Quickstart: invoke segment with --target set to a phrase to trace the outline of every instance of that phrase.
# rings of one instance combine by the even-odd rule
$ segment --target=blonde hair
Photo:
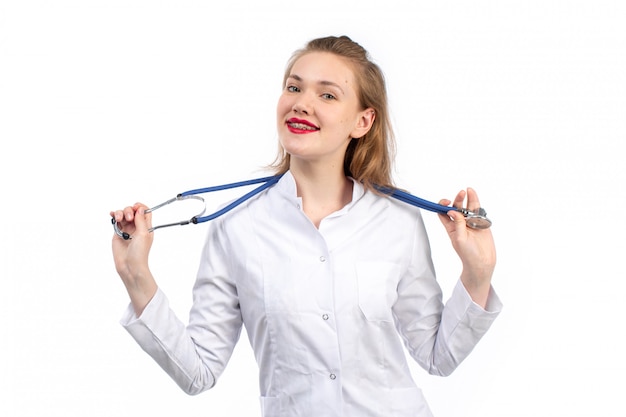
[[[283,80],[284,85],[296,61],[304,55],[314,52],[329,52],[345,59],[352,66],[356,81],[360,103],[363,109],[372,108],[376,114],[372,127],[362,138],[353,138],[347,148],[344,160],[344,173],[362,183],[365,188],[376,192],[375,185],[393,188],[392,171],[393,159],[395,155],[395,142],[388,111],[388,101],[384,76],[380,68],[371,60],[368,52],[357,43],[346,36],[335,37],[331,36],[309,41],[304,48],[297,50],[288,61]],[[271,166],[279,175],[289,170],[290,155],[279,145],[279,151],[276,159]]]

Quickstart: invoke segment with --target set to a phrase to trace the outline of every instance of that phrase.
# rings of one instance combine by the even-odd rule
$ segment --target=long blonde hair
[[[310,40],[305,47],[294,52],[287,64],[283,81],[283,87],[290,74],[293,66],[300,57],[312,52],[329,52],[347,60],[352,67],[355,75],[360,103],[363,109],[372,108],[375,113],[375,118],[372,126],[368,133],[360,138],[353,138],[347,148],[344,160],[344,173],[362,183],[366,189],[375,191],[374,185],[393,188],[392,171],[393,160],[395,155],[395,142],[388,111],[388,101],[384,76],[380,68],[371,60],[368,52],[361,46],[346,36],[331,36]],[[280,145],[276,160],[271,166],[279,175],[289,170],[290,156]]]

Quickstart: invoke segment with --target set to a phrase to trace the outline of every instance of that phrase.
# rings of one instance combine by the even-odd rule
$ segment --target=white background
[[[0,416],[115,416],[158,415],[259,416],[256,367],[245,335],[215,389],[193,398],[183,394],[117,323],[128,299],[111,261],[109,211],[139,201],[153,205],[186,190],[264,175],[258,168],[272,161],[276,147],[275,110],[284,64],[291,53],[312,37],[347,34],[367,48],[386,73],[399,150],[396,174],[397,184],[426,199],[451,198],[460,188],[475,186],[493,221],[499,256],[494,285],[506,305],[503,313],[469,358],[448,378],[431,377],[414,365],[414,375],[437,417],[574,416],[622,416],[626,344],[624,336],[624,242],[626,101],[626,3],[619,1],[328,1],[180,1],[8,0],[0,2],[1,269],[0,274]],[[206,224],[158,231],[151,258],[152,271],[184,321]],[[439,279],[447,295],[458,276],[459,264],[435,214],[425,213]],[[228,193],[209,198],[209,209],[230,198]]]

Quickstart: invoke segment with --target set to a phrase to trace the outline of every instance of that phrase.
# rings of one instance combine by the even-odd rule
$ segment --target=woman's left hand
[[[467,226],[465,217],[460,211],[450,210],[446,215],[440,213],[439,217],[447,232],[454,248],[462,262],[463,268],[461,279],[466,289],[474,301],[481,306],[485,307],[491,286],[491,280],[496,262],[496,254],[494,240],[490,229],[474,229]],[[471,211],[477,211],[481,207],[476,191],[469,187],[467,191],[463,190],[458,193],[452,205],[456,208],[466,208]],[[442,199],[439,204],[447,206],[451,204],[450,200]],[[463,205],[467,196],[467,206]]]

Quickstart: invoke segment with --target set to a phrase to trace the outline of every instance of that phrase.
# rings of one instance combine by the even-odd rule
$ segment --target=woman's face
[[[358,87],[352,70],[345,60],[335,54],[322,52],[312,52],[304,55],[295,62],[288,76],[277,106],[277,126],[280,143],[291,156],[291,163],[298,161],[320,162],[342,166],[346,149],[351,139],[362,137],[370,128],[374,118],[374,110],[361,108],[357,95]]]

